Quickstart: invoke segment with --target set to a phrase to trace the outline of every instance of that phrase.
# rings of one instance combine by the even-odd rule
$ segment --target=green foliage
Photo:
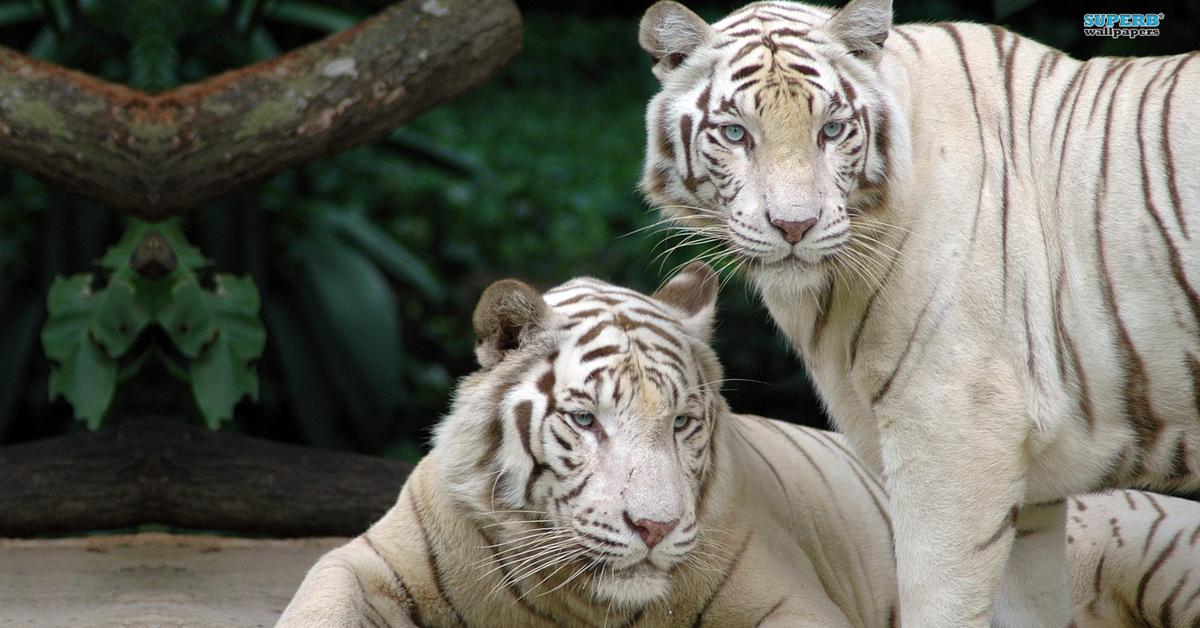
[[[41,17],[42,13],[42,9],[32,2],[24,1],[26,2],[11,2],[0,4],[0,26],[5,26],[30,21]]]
[[[113,399],[118,381],[131,379],[151,355],[165,362],[168,369],[190,385],[198,409],[211,429],[233,416],[233,408],[242,397],[258,398],[258,382],[251,363],[262,356],[266,334],[258,318],[259,296],[251,279],[215,274],[211,290],[201,286],[200,274],[209,262],[187,242],[175,222],[154,225],[134,221],[118,244],[109,249],[99,263],[105,284],[98,288],[92,273],[55,278],[47,298],[48,317],[42,332],[42,344],[48,358],[55,363],[50,375],[50,396],[64,396],[91,430],[100,427]],[[139,256],[156,255],[162,258],[162,276],[147,276],[135,269]],[[166,347],[154,342],[134,348],[150,324],[160,328],[169,342]]]
[[[269,16],[280,21],[314,29],[323,32],[335,32],[351,27],[359,21],[354,15],[338,9],[316,3],[294,1],[274,4],[268,11]]]
[[[182,22],[183,14],[174,8],[178,3],[171,0],[130,0],[122,4],[125,9],[120,18],[121,32],[131,44],[128,59],[130,71],[129,84],[138,88],[153,91],[163,90],[178,84],[179,51],[177,45],[185,26]]]
[[[56,281],[52,286],[47,302],[50,318],[43,330],[42,341],[47,357],[58,362],[59,366],[52,372],[50,383],[50,396],[64,395],[75,409],[76,416],[86,421],[90,428],[98,428],[111,402],[116,386],[117,364],[100,339],[92,335],[94,329],[103,326],[131,302],[130,291],[127,285],[116,284],[99,295],[91,290],[91,276],[79,275],[69,279]]]
[[[1015,14],[1033,5],[1038,0],[993,0],[993,12],[998,20],[1006,19]]]
[[[517,275],[545,288],[583,273],[651,291],[674,266],[703,252],[686,246],[657,261],[656,254],[678,242],[645,227],[654,221],[635,191],[643,147],[645,101],[658,89],[636,40],[636,22],[647,3],[625,5],[589,0],[582,3],[523,2],[526,49],[515,63],[471,95],[424,115],[376,144],[305,166],[197,210],[178,225],[220,272],[252,277],[261,297],[267,342],[254,372],[249,369],[254,341],[249,283],[204,270],[175,293],[161,289],[148,307],[144,333],[118,358],[111,357],[140,319],[122,300],[118,272],[103,266],[98,279],[56,289],[56,312],[75,311],[56,354],[76,361],[116,362],[114,392],[95,382],[106,367],[76,369],[52,371],[34,341],[45,319],[54,275],[87,272],[122,231],[111,213],[15,172],[0,173],[0,344],[0,437],[27,438],[72,429],[72,406],[48,403],[45,390],[78,391],[91,416],[181,408],[214,417],[255,391],[251,373],[258,373],[258,402],[237,404],[231,427],[254,434],[416,458],[428,426],[446,409],[454,378],[474,369],[469,317],[480,291],[494,279]],[[384,0],[55,0],[0,0],[0,43],[112,80],[156,90],[261,60],[343,28],[382,8]],[[809,386],[761,309],[735,279],[721,296],[717,345],[730,378],[751,378],[771,384],[733,383],[728,395],[739,410],[803,420],[817,416]],[[1080,56],[1117,52],[1148,54],[1194,47],[1195,11],[1173,0],[1156,7],[1168,15],[1163,37],[1128,42],[1083,38],[1079,19],[1085,9],[1041,0],[1005,0],[968,7],[948,0],[898,2],[899,20],[995,20]],[[734,0],[696,8],[715,18],[744,3]],[[154,378],[163,370],[185,381],[174,390]],[[215,325],[218,342],[202,342]]]
[[[266,337],[262,322],[259,318],[259,294],[251,278],[217,274],[213,291],[201,291],[198,285],[193,284],[188,288],[204,298],[193,301],[196,311],[211,319],[213,333],[207,345],[199,348],[191,363],[191,384],[200,412],[211,429],[216,429],[220,421],[232,418],[234,407],[242,397],[258,400],[258,380],[252,365],[263,353]]]

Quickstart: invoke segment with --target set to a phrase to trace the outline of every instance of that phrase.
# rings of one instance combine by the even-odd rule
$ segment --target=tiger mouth
[[[607,576],[624,578],[659,577],[667,574],[668,570],[654,564],[648,556],[642,560],[624,567],[613,568],[612,563],[607,561],[591,564],[590,569],[595,573],[602,573]]]
[[[813,269],[818,267],[825,262],[825,258],[815,261],[809,261],[802,258],[793,252],[779,259],[769,261],[759,258],[748,257],[743,261],[748,271],[761,270],[801,271]]]
[[[651,563],[648,558],[640,562],[618,571],[617,574],[627,577],[652,576],[657,576],[665,574],[665,570]]]

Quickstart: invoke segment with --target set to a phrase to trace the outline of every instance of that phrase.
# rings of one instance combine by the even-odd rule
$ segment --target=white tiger
[[[1098,58],[1083,62],[995,26],[951,23],[891,27],[891,0],[854,0],[837,12],[794,2],[756,2],[710,26],[679,3],[662,1],[648,9],[640,29],[640,44],[653,57],[662,88],[649,104],[643,191],[668,217],[719,241],[757,288],[776,323],[800,353],[834,421],[869,467],[881,474],[893,500],[902,617],[907,626],[983,626],[1059,626],[1071,621],[1062,526],[1051,543],[1014,535],[1016,513],[1062,522],[1065,496],[1110,487],[1137,486],[1186,491],[1200,489],[1200,251],[1191,234],[1200,227],[1200,63],[1196,53],[1162,58]]]
[[[499,282],[485,293],[475,315],[481,371],[462,380],[450,413],[438,428],[435,447],[409,478],[395,507],[361,537],[323,557],[310,572],[280,622],[281,626],[409,625],[444,626],[740,626],[888,627],[896,625],[896,590],[886,496],[836,434],[729,412],[720,394],[721,369],[706,341],[712,325],[715,280],[709,267],[695,264],[652,297],[590,279],[577,279],[541,295],[517,281]],[[1200,504],[1128,492],[1072,500],[1069,530],[1075,606],[1081,626],[1109,626],[1161,618],[1197,622],[1200,580],[1189,569],[1200,561],[1199,530],[1186,527],[1200,515]],[[1048,538],[1039,521],[1019,519],[1021,535]]]
[[[433,448],[410,476],[395,507],[361,537],[322,558],[311,570],[279,623],[283,626],[343,626],[363,623],[438,626],[819,626],[887,626],[896,598],[886,497],[836,436],[753,417],[731,415],[720,393],[721,368],[708,344],[716,291],[715,273],[697,264],[650,297],[592,279],[576,279],[541,295],[523,283],[505,279],[483,294],[474,315],[480,371],[461,381],[449,414],[437,428]]]

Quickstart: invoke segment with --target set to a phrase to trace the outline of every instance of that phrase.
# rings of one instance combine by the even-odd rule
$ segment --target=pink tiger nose
[[[668,522],[661,522],[645,519],[633,520],[630,516],[628,512],[624,512],[624,517],[626,524],[632,529],[638,533],[648,548],[652,549],[677,526],[679,519],[675,519]]]
[[[800,241],[809,230],[819,221],[815,217],[800,221],[790,221],[779,219],[770,219],[771,224],[782,232],[785,240],[789,243],[793,244]]]

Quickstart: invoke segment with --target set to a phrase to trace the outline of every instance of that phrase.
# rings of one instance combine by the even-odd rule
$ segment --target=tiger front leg
[[[347,544],[324,555],[309,571],[277,623],[275,628],[312,628],[330,626],[386,625],[401,628],[415,628],[416,624],[409,615],[409,600],[391,583],[390,569],[376,553],[365,551],[364,537],[358,537]]]
[[[1016,525],[1014,546],[1001,583],[993,625],[999,628],[1021,628],[1029,626],[1068,626],[1072,617],[1066,549],[1066,508],[1065,499],[1039,504],[1032,504],[1022,508]]]
[[[875,416],[880,428],[880,442],[885,481],[892,500],[902,625],[921,627],[988,627],[997,593],[1012,549],[1016,523],[1025,495],[1025,440],[1030,428],[1018,396],[992,381],[969,390],[954,390],[952,382],[931,382],[923,386],[913,381],[875,404]]]

